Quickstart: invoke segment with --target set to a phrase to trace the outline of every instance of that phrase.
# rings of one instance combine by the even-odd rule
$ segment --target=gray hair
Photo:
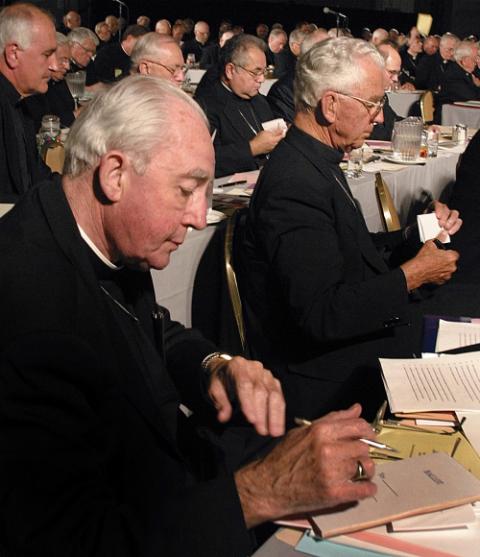
[[[285,36],[286,39],[287,37],[287,33],[282,29],[284,28],[276,28],[272,27],[272,29],[269,34],[268,39],[273,38],[281,36]]]
[[[474,50],[478,53],[478,45],[469,41],[462,41],[457,44],[454,53],[454,57],[455,61],[459,62],[466,57],[472,56],[472,51]]]
[[[323,28],[319,28],[312,32],[307,35],[303,41],[301,45],[301,54],[305,54],[309,50],[316,44],[329,38],[327,31]]]
[[[64,174],[72,178],[77,177],[88,171],[93,171],[101,158],[108,150],[119,149],[130,157],[135,170],[139,174],[144,174],[153,152],[159,146],[171,144],[176,111],[172,110],[172,102],[180,101],[197,113],[208,128],[208,122],[200,106],[185,93],[165,79],[147,76],[136,75],[127,77],[109,89],[97,95],[81,113],[71,128],[65,147],[65,155]]]
[[[309,32],[302,31],[301,29],[295,29],[290,33],[289,38],[289,44],[290,46],[295,43],[301,45],[306,37],[310,34],[310,30]]]
[[[93,41],[96,46],[100,45],[99,44],[99,39],[95,33],[89,29],[84,27],[77,27],[70,32],[67,36],[70,44],[75,43],[80,43],[80,44],[89,39]]]
[[[133,49],[130,57],[131,61],[131,70],[133,74],[138,71],[139,62],[147,58],[161,58],[162,46],[166,44],[175,44],[178,48],[178,44],[171,35],[161,34],[154,32],[150,32],[140,37],[137,41]]]
[[[235,65],[244,65],[248,63],[249,51],[250,48],[256,48],[265,53],[266,49],[266,45],[263,40],[255,36],[247,34],[234,35],[234,36],[226,42],[220,52],[220,63],[223,70],[228,63],[231,63]]]
[[[57,46],[61,46],[66,44],[70,44],[68,38],[63,34],[59,32],[56,32],[56,40]]]
[[[54,24],[52,16],[46,11],[31,4],[24,3],[20,3],[3,8],[0,12],[0,52],[4,52],[6,46],[10,43],[16,43],[21,49],[26,49],[30,46],[32,39],[32,32],[35,20],[40,16],[46,17]]]
[[[325,91],[330,90],[347,92],[367,78],[359,62],[367,57],[377,64],[380,69],[384,69],[384,59],[374,46],[360,39],[354,39],[346,37],[325,40],[318,44],[314,45],[311,49],[301,56],[297,64],[294,88],[295,106],[297,110],[306,111],[315,107]]]
[[[460,41],[459,37],[452,33],[448,32],[441,36],[440,41],[440,45],[443,46],[449,40],[454,40],[457,45]]]

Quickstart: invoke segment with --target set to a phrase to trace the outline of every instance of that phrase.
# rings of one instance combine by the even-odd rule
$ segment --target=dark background
[[[306,20],[326,28],[335,27],[335,17],[323,14],[323,7],[327,6],[333,9],[337,9],[349,17],[349,26],[356,36],[363,27],[370,27],[373,31],[376,27],[395,28],[406,33],[415,23],[419,12],[428,13],[433,16],[432,33],[454,32],[461,37],[480,33],[480,0],[336,0],[329,2],[325,0],[265,0],[261,1],[225,0],[191,1],[173,0],[169,2],[150,0],[125,0],[130,12],[130,23],[134,23],[138,15],[144,14],[150,16],[153,23],[160,18],[166,18],[172,21],[178,18],[190,17],[195,20],[203,19],[210,23],[213,37],[221,20],[228,19],[234,24],[241,24],[247,32],[253,32],[257,23],[261,21],[270,25],[275,22],[281,22],[288,32],[294,27],[297,21]],[[58,0],[38,1],[34,2],[46,7],[59,18],[68,10],[75,9],[81,13],[84,25],[92,27],[109,14],[118,15],[118,4],[112,0]]]

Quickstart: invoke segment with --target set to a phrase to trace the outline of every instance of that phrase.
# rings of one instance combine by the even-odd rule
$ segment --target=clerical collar
[[[221,79],[220,80],[220,81],[223,87],[228,91],[233,94],[234,94],[234,93],[228,85]]]
[[[97,247],[78,223],[77,224],[80,234],[82,238],[99,259],[109,268],[116,271],[122,269],[122,267],[116,265],[107,259],[101,251]]]

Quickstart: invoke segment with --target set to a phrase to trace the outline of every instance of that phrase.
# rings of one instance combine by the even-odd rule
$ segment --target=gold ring
[[[352,481],[356,482],[357,481],[362,481],[368,479],[368,476],[361,462],[362,461],[357,461],[357,467],[356,472],[353,478],[352,477]]]

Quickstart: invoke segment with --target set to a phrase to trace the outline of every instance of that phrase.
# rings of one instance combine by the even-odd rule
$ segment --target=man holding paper
[[[257,169],[264,163],[268,155],[285,135],[286,125],[282,120],[271,123],[274,117],[266,98],[259,93],[260,86],[265,79],[266,63],[264,42],[256,37],[248,35],[238,35],[227,41],[221,52],[222,75],[211,87],[203,88],[196,98],[208,117],[214,138],[216,161],[215,176],[219,177],[237,172]]]
[[[377,359],[379,355],[401,356],[414,350],[412,327],[397,327],[410,321],[409,293],[427,283],[441,284],[449,280],[456,268],[457,252],[438,249],[431,240],[420,247],[417,232],[413,228],[388,234],[370,235],[359,207],[339,166],[343,153],[362,146],[376,122],[383,123],[385,74],[383,57],[374,47],[360,40],[340,38],[319,43],[303,55],[298,62],[295,86],[296,115],[293,125],[264,168],[251,201],[241,255],[244,273],[241,281],[246,319],[247,340],[253,356],[265,362],[281,379],[290,413],[312,418],[354,399],[370,404],[371,414],[381,395]],[[457,212],[437,202],[435,212],[439,227],[453,235],[462,225]]]

